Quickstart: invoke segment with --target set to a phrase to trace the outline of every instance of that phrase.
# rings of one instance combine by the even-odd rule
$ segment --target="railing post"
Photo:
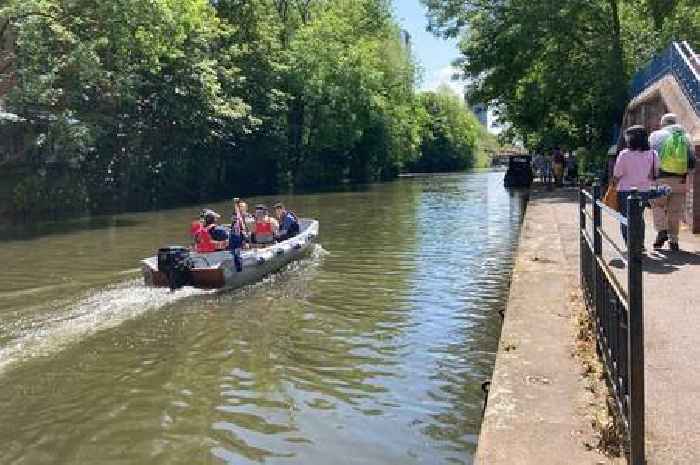
[[[643,224],[643,206],[641,196],[634,190],[627,200],[628,214],[628,304],[629,311],[628,334],[628,378],[630,397],[629,409],[630,437],[630,465],[645,465],[645,407],[644,352],[644,326],[642,272]]]
[[[579,223],[581,234],[581,238],[583,241],[583,233],[586,227],[586,217],[585,213],[586,203],[586,197],[584,194],[584,189],[582,185],[579,189],[578,197],[579,203],[579,209],[580,225]]]
[[[597,180],[593,186],[593,260],[594,294],[593,298],[594,308],[594,313],[597,323],[603,303],[601,301],[603,297],[603,280],[602,271],[598,266],[598,260],[602,255],[602,238],[600,230],[602,223],[602,216],[601,207],[597,204],[601,197],[601,188],[600,184]]]
[[[583,263],[585,255],[584,253],[585,241],[584,235],[586,227],[586,218],[585,214],[586,200],[584,193],[584,187],[580,185],[578,194],[579,206],[579,235],[580,249],[579,253],[580,261],[580,272],[581,288],[585,290],[584,273],[584,267]]]

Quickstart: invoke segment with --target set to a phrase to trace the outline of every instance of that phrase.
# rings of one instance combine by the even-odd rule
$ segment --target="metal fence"
[[[635,192],[627,199],[627,218],[603,204],[601,197],[601,188],[596,184],[590,193],[583,188],[579,190],[581,283],[587,307],[594,325],[597,350],[605,368],[606,377],[614,399],[614,409],[624,434],[629,464],[634,465],[645,465],[644,374],[644,342],[642,268],[643,238],[643,205],[641,196]],[[626,265],[627,290],[625,290],[603,258],[603,240]],[[627,226],[627,252],[621,250],[605,231],[603,227],[603,213],[612,218],[615,223]]]
[[[639,95],[644,90],[668,74],[672,74],[679,83],[681,88],[698,115],[700,115],[700,61],[688,42],[672,42],[670,46],[656,56],[634,75],[631,84],[632,97]]]

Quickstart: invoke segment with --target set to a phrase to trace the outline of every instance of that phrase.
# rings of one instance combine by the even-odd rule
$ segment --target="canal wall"
[[[497,357],[481,431],[475,463],[479,465],[590,464],[613,463],[595,449],[596,442],[590,413],[595,401],[587,388],[581,365],[575,356],[576,307],[571,302],[578,284],[579,251],[576,190],[551,192],[533,192],[525,215]]]

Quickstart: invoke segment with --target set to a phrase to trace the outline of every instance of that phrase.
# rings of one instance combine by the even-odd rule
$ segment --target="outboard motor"
[[[193,267],[193,263],[190,257],[190,252],[186,247],[176,246],[169,246],[158,250],[157,260],[158,270],[166,275],[171,291],[182,288],[184,285],[192,284],[191,271]]]

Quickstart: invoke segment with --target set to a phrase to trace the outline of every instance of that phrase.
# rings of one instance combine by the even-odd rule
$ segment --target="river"
[[[138,260],[164,244],[185,243],[188,226],[202,206],[63,222],[5,231],[0,254],[0,465],[185,464],[471,464],[478,436],[483,398],[481,384],[492,372],[500,327],[498,311],[504,308],[525,199],[502,189],[503,172],[487,172],[408,178],[336,192],[281,197],[294,211],[320,220],[320,244],[311,256],[254,285],[237,291],[162,290],[143,287]],[[210,206],[228,214],[226,203]],[[254,198],[250,203],[271,202],[272,198]]]

